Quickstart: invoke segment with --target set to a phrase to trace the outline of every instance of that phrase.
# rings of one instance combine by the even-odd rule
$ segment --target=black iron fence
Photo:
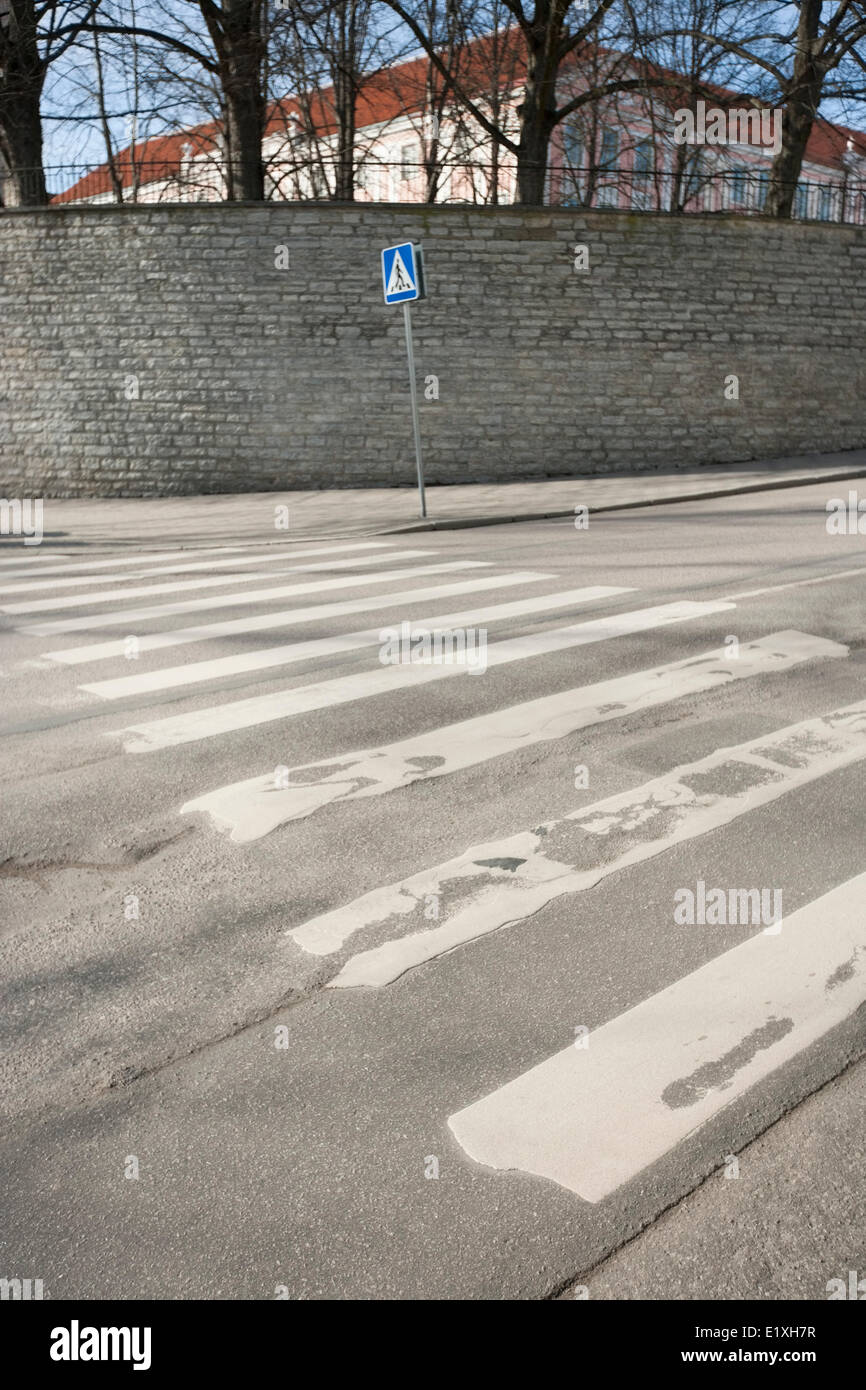
[[[347,197],[364,202],[496,205],[519,202],[519,188],[513,158],[495,162],[462,155],[425,162],[407,159],[383,159],[371,154],[356,160],[351,169],[341,167],[329,152],[301,160],[276,157],[264,163],[265,198],[274,202],[345,201]],[[766,211],[771,171],[753,166],[706,168],[696,162],[683,168],[639,169],[601,164],[574,166],[554,158],[545,172],[543,204],[548,206],[652,212],[763,215]],[[109,165],[56,164],[43,170],[48,198],[53,204],[221,202],[229,197],[223,162],[216,154],[171,160],[130,160],[125,154]],[[804,175],[793,190],[793,218],[866,225],[866,171],[827,169],[827,173],[812,171]],[[41,201],[33,192],[43,171],[0,171],[0,207],[14,207]]]

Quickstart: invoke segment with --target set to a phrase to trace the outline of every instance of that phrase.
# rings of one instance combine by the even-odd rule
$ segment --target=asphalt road
[[[142,535],[140,554],[56,543],[0,551],[3,1090],[1,1274],[43,1279],[49,1298],[551,1298],[585,1283],[599,1296],[825,1297],[825,1282],[866,1260],[863,1224],[798,1222],[781,1187],[744,1158],[738,1183],[723,1171],[761,1135],[796,1167],[803,1102],[843,1125],[861,1093],[844,1089],[866,1047],[866,925],[862,924],[866,535],[828,535],[825,505],[846,483],[594,516],[584,531],[565,521],[334,542],[245,537],[233,551],[202,533],[199,555]],[[486,632],[485,667],[381,663],[379,631],[437,620]],[[862,1163],[808,1166],[813,1202],[862,1213]],[[752,1245],[757,1194],[777,1231],[793,1219],[783,1274]],[[682,1214],[680,1251],[707,1247],[693,1271],[640,1245]],[[740,920],[682,920],[716,888]],[[764,891],[767,916],[743,921],[742,890]]]

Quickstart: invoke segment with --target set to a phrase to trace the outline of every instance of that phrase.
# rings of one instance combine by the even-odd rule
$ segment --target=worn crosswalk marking
[[[257,571],[251,574],[211,575],[191,580],[174,580],[164,583],[134,587],[122,587],[104,591],[82,593],[55,598],[0,603],[0,611],[12,615],[57,611],[193,590],[258,582],[267,578],[279,578],[294,574],[315,573],[380,564],[385,560],[427,556],[436,553],[425,550],[404,550],[393,552],[384,558],[380,552],[337,559],[300,564],[287,563],[292,557],[287,553],[280,568]],[[280,557],[274,555],[268,560],[270,564],[280,563]]]
[[[116,678],[82,684],[79,688],[107,699],[114,699],[283,666],[295,662],[335,655],[381,644],[382,628],[375,627],[326,638],[295,642],[279,646],[242,652],[225,657]],[[412,619],[412,629],[437,633],[460,627],[466,628],[518,617],[554,612],[560,608],[577,606],[607,596],[604,590],[580,588],[495,605]]]
[[[201,548],[178,549],[158,552],[139,552],[132,550],[124,554],[116,554],[102,559],[76,560],[70,556],[58,564],[53,564],[51,555],[47,559],[37,551],[15,558],[4,556],[0,557],[0,579],[10,578],[30,572],[42,576],[61,575],[105,569],[124,569],[132,565],[145,565],[171,561],[181,557],[187,558],[241,553],[248,550],[250,546],[239,545]]]
[[[58,649],[38,654],[66,667],[118,660],[117,667],[87,672],[83,683],[51,669],[56,722],[77,723],[74,757],[88,759],[87,722],[132,754],[216,739],[222,773],[208,775],[213,745],[177,762],[184,794],[257,767],[260,773],[192,797],[179,808],[244,843],[338,803],[380,795],[489,763],[513,754],[753,679],[780,677],[806,664],[846,658],[847,646],[799,631],[778,631],[728,649],[702,651],[683,639],[675,648],[699,654],[640,670],[621,652],[623,675],[600,680],[597,651],[561,663],[540,663],[533,691],[545,691],[548,675],[584,683],[518,703],[507,673],[491,684],[501,708],[431,728],[427,703],[403,701],[408,736],[292,768],[276,767],[279,730],[241,740],[232,736],[308,712],[390,695],[467,673],[460,663],[381,664],[372,652],[339,671],[343,654],[376,647],[383,635],[372,617],[328,627],[330,620],[385,610],[432,633],[509,621],[521,633],[488,643],[484,665],[493,668],[731,613],[741,600],[845,576],[824,575],[704,601],[657,602],[623,585],[585,585],[539,592],[568,581],[549,571],[506,569],[489,561],[439,558],[445,551],[398,549],[390,542],[360,541],[302,548],[233,546],[0,569],[0,611],[12,615],[17,632],[58,638]],[[593,1202],[601,1201],[864,1002],[866,931],[861,905],[866,874],[783,920],[779,935],[761,932],[595,1030],[584,1049],[556,1037],[539,1052],[565,1046],[516,1078],[506,1070],[441,1104],[435,1114],[475,1163],[541,1176]],[[332,887],[303,897],[315,915],[288,930],[280,910],[285,878],[269,886],[268,929],[282,932],[282,962],[333,990],[389,988],[414,969],[419,1000],[442,973],[441,957],[458,950],[482,969],[501,930],[514,931],[555,901],[572,897],[581,925],[597,930],[591,890],[605,879],[738,821],[819,780],[866,761],[865,699],[674,767],[650,781],[538,825],[519,817],[518,830],[430,865],[431,855],[372,880],[378,886],[348,903]],[[130,702],[127,727],[103,733],[116,719],[79,694]],[[199,693],[203,684],[223,679],[249,687],[240,700]],[[136,654],[157,653],[155,662],[125,662],[127,641],[111,632],[135,632]],[[324,672],[301,671],[279,676],[279,667],[321,660]],[[209,863],[209,831],[189,839]],[[286,845],[319,843],[299,828]],[[404,815],[412,796],[393,798],[393,815]],[[447,784],[429,803],[448,812]],[[159,666],[158,652],[171,649],[175,664]],[[632,988],[629,1001],[647,994],[656,983]],[[276,632],[272,645],[260,645],[255,634]],[[320,727],[339,734],[338,722],[324,719]],[[122,778],[131,765],[115,757]]]
[[[126,752],[142,753],[241,730],[313,710],[320,709],[466,674],[466,666],[413,663],[405,665],[383,666],[362,673],[235,701],[180,715],[128,726],[107,736],[121,738]],[[731,605],[720,602],[692,603],[687,600],[497,642],[486,648],[486,665],[490,667],[573,648],[614,637],[695,619],[730,610]]]
[[[473,846],[458,857],[392,885],[376,889],[344,907],[319,916],[288,933],[299,946],[314,954],[333,954],[360,930],[375,930],[402,917],[404,932],[350,958],[331,983],[333,987],[381,986],[392,982],[406,971],[476,939],[526,919],[557,898],[591,889],[609,876],[720,827],[830,773],[866,759],[866,701],[738,746],[724,749],[634,789],[500,841]],[[425,923],[424,908],[432,895],[440,905],[436,924]]]
[[[124,568],[122,574],[95,575],[89,572],[71,577],[64,575],[50,579],[43,578],[0,584],[0,593],[14,596],[20,593],[49,589],[54,592],[62,588],[73,588],[88,584],[105,585],[142,578],[149,579],[154,576],[226,569],[282,562],[289,559],[342,554],[348,551],[366,550],[387,548],[384,543],[370,542],[298,548],[275,546],[265,550],[260,546],[250,553],[243,551],[229,558],[201,560],[190,558],[189,552],[182,552],[173,563],[161,564],[152,569],[139,568],[130,561],[132,568]]]
[[[173,602],[44,622],[22,624],[19,631],[41,637],[113,626],[131,626],[136,623],[153,619],[160,620],[182,614],[231,607],[241,607],[304,595],[327,593],[346,588],[358,588],[415,578],[419,575],[437,573],[458,569],[491,568],[489,561],[466,561],[455,563],[444,563],[384,570],[370,574],[345,576],[279,585],[265,589],[215,595]],[[379,559],[390,561],[403,558],[407,552],[396,552]]]
[[[519,571],[493,576],[461,580],[450,584],[433,585],[359,598],[259,614],[249,614],[239,619],[225,620],[142,635],[137,639],[139,653],[193,644],[228,636],[239,636],[382,609],[406,609],[410,604],[537,583],[553,577],[542,572]],[[124,640],[110,640],[42,653],[43,658],[66,664],[83,664],[125,656]],[[417,567],[412,574],[443,574],[474,568],[476,562],[463,561],[431,566]],[[584,591],[598,598],[614,597],[634,591],[614,586],[598,586]]]
[[[590,1202],[598,1202],[637,1175],[725,1107],[860,1007],[866,997],[866,874],[859,875],[785,918],[778,934],[759,933],[589,1034],[586,1047],[568,1046],[495,1091],[451,1115],[447,1124],[470,1158],[491,1168],[518,1170],[552,1180]]]
[[[372,749],[349,752],[327,760],[290,769],[281,784],[275,787],[273,770],[208,792],[184,804],[182,811],[208,814],[217,829],[230,831],[232,840],[249,841],[264,836],[280,825],[305,817],[332,803],[384,794],[422,779],[440,777],[537,744],[559,739],[596,724],[626,717],[692,695],[708,692],[734,681],[780,671],[820,655],[845,655],[846,648],[801,634],[787,633],[744,645],[735,661],[719,650],[525,702]]]

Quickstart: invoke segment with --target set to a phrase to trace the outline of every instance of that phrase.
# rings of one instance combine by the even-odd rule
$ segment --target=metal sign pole
[[[420,505],[420,518],[427,518],[424,484],[416,380],[411,323],[410,301],[404,301],[403,306],[405,332],[409,374],[414,438]]]

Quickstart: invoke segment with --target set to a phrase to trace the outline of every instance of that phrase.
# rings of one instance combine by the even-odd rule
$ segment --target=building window
[[[618,203],[617,171],[616,167],[619,149],[619,132],[610,128],[603,130],[599,166],[602,173],[599,190],[598,201],[599,206],[615,207]]]
[[[571,169],[579,170],[583,165],[584,156],[582,135],[579,129],[572,125],[565,127],[563,139],[563,146],[565,161]]]
[[[578,205],[583,195],[583,184],[582,173],[585,157],[583,141],[580,129],[572,124],[565,127],[563,138],[563,160],[562,203],[566,206]]]
[[[633,161],[632,192],[632,207],[645,210],[650,204],[650,180],[654,165],[654,153],[652,141],[648,139],[643,139],[635,146]]]
[[[738,166],[733,171],[730,177],[730,190],[731,204],[741,208],[746,205],[749,174],[748,168],[744,166]]]
[[[795,216],[800,219],[804,220],[808,219],[809,215],[810,185],[802,182],[798,184],[795,194]]]
[[[833,210],[833,189],[831,184],[822,184],[819,189],[818,208],[818,216],[819,220],[832,220]]]
[[[411,181],[416,173],[419,162],[418,155],[418,147],[413,144],[401,146],[400,158],[401,178],[404,183]]]
[[[602,138],[600,164],[603,169],[614,168],[619,150],[619,133],[613,129],[607,128],[603,131]]]

